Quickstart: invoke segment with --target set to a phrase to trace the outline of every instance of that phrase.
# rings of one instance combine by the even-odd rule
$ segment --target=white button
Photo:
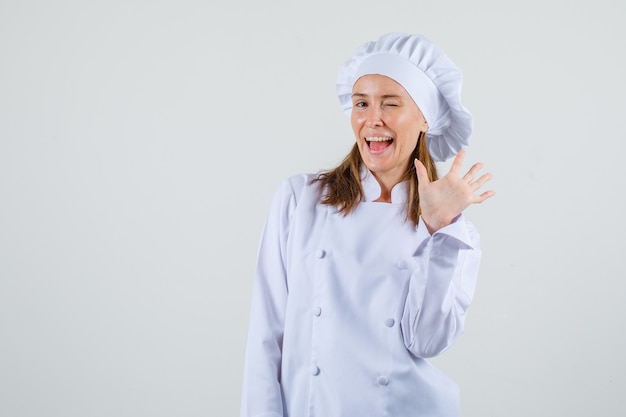
[[[388,385],[389,381],[387,377],[383,376],[379,376],[381,377],[378,377],[377,381],[379,385],[384,386]]]
[[[387,318],[385,321],[385,325],[388,327],[393,327],[395,323],[395,320],[392,318]]]
[[[322,311],[321,309],[322,308],[318,306],[313,309],[313,314],[318,317],[320,316]]]
[[[315,255],[316,257],[321,259],[322,258],[325,256],[325,251],[321,249],[317,249],[315,253]]]
[[[311,368],[311,373],[314,377],[315,376],[319,375],[320,371],[319,367],[312,365]]]
[[[407,262],[405,260],[401,260],[396,263],[396,265],[397,269],[402,270],[404,270],[408,268]]]

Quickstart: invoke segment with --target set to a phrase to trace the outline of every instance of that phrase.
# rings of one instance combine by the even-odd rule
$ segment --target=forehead
[[[409,95],[402,85],[391,78],[384,75],[376,74],[369,74],[361,77],[354,83],[352,93],[358,95],[394,95],[396,96],[410,98]]]

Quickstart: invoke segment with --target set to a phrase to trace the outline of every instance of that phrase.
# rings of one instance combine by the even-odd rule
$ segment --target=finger
[[[473,191],[475,191],[482,187],[485,183],[492,179],[493,175],[491,173],[488,173],[484,174],[475,181],[470,184],[471,187]]]
[[[479,204],[491,197],[495,196],[495,191],[491,190],[484,192],[475,198],[474,201],[475,204]]]
[[[452,164],[449,172],[454,175],[457,176],[460,171],[462,164],[466,154],[466,150],[462,148],[462,150],[458,152]]]
[[[463,177],[464,181],[465,179],[470,184],[478,172],[479,170],[483,168],[483,163],[479,162],[473,165],[470,169]]]
[[[418,179],[418,184],[423,185],[428,184],[431,182],[429,180],[427,171],[423,163],[416,158],[414,161],[415,169],[416,167],[416,172]]]

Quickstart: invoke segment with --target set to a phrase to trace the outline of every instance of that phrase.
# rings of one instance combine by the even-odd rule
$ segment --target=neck
[[[375,200],[374,201],[374,202],[378,202],[391,203],[391,193],[389,192],[381,192],[381,194],[379,198]]]
[[[380,195],[374,202],[382,202],[391,203],[391,192],[395,185],[396,185],[401,181],[398,179],[393,179],[384,177],[379,175],[375,173],[372,173],[377,181],[380,187],[381,191]]]

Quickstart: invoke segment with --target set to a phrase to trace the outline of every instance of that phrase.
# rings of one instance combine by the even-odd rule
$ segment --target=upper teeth
[[[379,142],[392,140],[392,138],[390,137],[367,137],[366,140],[369,141]]]

